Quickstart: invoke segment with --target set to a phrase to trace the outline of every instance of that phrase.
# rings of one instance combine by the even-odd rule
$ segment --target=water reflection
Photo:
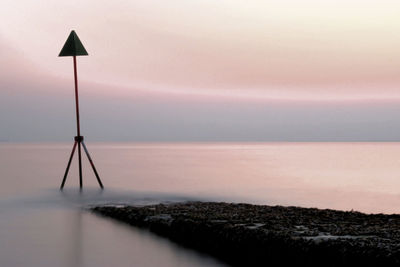
[[[295,205],[348,210],[352,209],[367,212],[399,213],[400,183],[398,176],[400,172],[400,143],[281,143],[265,144],[140,144],[91,145],[93,156],[107,186],[104,191],[99,189],[88,162],[84,162],[84,190],[78,191],[78,172],[71,172],[66,186],[62,192],[58,190],[65,166],[65,155],[71,149],[69,145],[56,144],[50,145],[0,145],[0,266],[155,266],[220,266],[220,263],[208,257],[180,247],[167,240],[111,220],[93,215],[85,209],[89,206],[110,203],[143,205],[167,201],[202,200],[217,200],[266,204]],[[71,171],[76,170],[72,164]]]
[[[58,192],[53,195],[49,195],[40,200],[36,197],[15,202],[9,201],[0,205],[0,266],[67,266],[90,267],[115,266],[223,266],[223,264],[208,256],[181,247],[165,239],[148,232],[90,213],[86,207],[99,201],[106,202],[106,198],[101,192],[65,193]],[[146,203],[150,199],[141,199],[137,195],[138,203]],[[113,192],[113,196],[118,194]]]
[[[70,227],[71,234],[66,237],[70,236],[70,240],[66,240],[66,243],[70,245],[70,253],[65,254],[67,255],[65,262],[69,264],[69,266],[74,266],[81,267],[83,266],[82,259],[82,254],[84,253],[82,243],[84,233],[82,230],[83,226],[82,225],[82,211],[78,210],[74,210],[69,218],[70,222],[66,224]]]

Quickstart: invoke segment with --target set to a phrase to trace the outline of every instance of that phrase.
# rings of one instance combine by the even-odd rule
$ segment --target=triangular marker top
[[[87,51],[86,50],[74,30],[72,30],[63,47],[59,54],[59,57],[68,56],[81,56],[88,55]]]

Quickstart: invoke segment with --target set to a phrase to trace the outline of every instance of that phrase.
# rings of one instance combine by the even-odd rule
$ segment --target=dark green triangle
[[[60,53],[59,52],[59,57],[68,56],[79,56],[88,55],[87,51],[86,50],[74,30],[72,30],[63,47]]]

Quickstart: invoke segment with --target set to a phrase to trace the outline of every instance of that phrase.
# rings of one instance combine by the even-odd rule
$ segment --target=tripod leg
[[[98,182],[101,188],[103,189],[104,187],[101,181],[94,164],[88,151],[86,146],[84,142],[82,140],[82,144],[88,158],[91,165],[96,176]]]
[[[63,179],[62,183],[60,187],[60,190],[62,190],[64,186],[69,170],[74,154],[76,147],[77,143],[75,140],[73,147],[69,160],[67,166]]]
[[[82,167],[81,152],[81,142],[78,141],[78,151],[79,167],[79,178],[80,188],[81,190],[83,186],[82,179]]]

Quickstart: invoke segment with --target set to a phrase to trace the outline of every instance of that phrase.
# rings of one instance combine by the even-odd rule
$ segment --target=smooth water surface
[[[84,163],[84,189],[81,193],[78,188],[78,171],[75,157],[64,192],[58,190],[66,165],[72,144],[0,144],[0,266],[221,266],[221,263],[207,256],[181,247],[145,231],[94,215],[86,209],[91,205],[113,203],[144,204],[168,201],[197,200],[214,200],[275,205],[290,205],[348,210],[352,209],[370,213],[400,213],[400,143],[238,143],[194,144],[190,143],[174,144],[137,144],[133,143],[93,144],[89,142],[88,146],[106,188],[103,192],[99,190],[94,176],[86,159]]]

